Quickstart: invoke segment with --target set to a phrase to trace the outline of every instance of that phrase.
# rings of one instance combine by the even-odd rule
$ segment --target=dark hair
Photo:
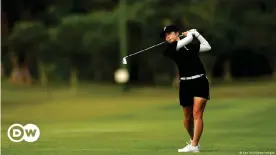
[[[177,26],[173,25],[171,25],[164,27],[164,30],[160,33],[160,37],[163,38],[165,38],[166,33],[175,32],[179,32],[179,30]]]

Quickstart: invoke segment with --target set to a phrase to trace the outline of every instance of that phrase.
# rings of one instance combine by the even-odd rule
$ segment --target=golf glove
[[[193,34],[193,35],[197,37],[201,34],[195,29],[190,29],[192,30],[187,31]]]

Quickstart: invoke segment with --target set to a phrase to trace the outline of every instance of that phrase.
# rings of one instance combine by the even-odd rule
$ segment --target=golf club
[[[139,51],[137,52],[124,57],[123,58],[122,62],[123,64],[127,64],[127,62],[126,58],[140,53],[148,50],[161,45],[167,42],[165,41],[162,42],[147,48]],[[182,35],[178,36],[180,37],[184,36]]]

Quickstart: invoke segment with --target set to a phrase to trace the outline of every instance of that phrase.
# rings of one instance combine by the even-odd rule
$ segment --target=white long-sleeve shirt
[[[177,42],[176,50],[178,51],[180,48],[185,47],[185,45],[186,45],[192,42],[193,38],[193,34],[191,32],[187,32],[187,36],[186,37],[182,39]]]
[[[192,42],[193,38],[193,33],[199,41],[200,43],[200,47],[199,52],[205,52],[211,50],[211,47],[206,39],[199,33],[195,30],[191,31],[193,32],[187,32],[187,36],[184,38],[178,41],[177,44],[176,50],[178,51],[179,49],[183,47],[187,49],[185,46]]]
[[[200,34],[198,34],[200,35],[196,37],[200,42],[200,50],[198,51],[202,52],[205,52],[211,50],[211,47],[207,40]]]

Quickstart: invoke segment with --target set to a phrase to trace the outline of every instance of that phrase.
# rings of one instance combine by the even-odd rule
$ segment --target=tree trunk
[[[47,85],[48,81],[47,74],[45,68],[45,64],[40,60],[38,60],[39,69],[39,73],[40,77],[39,75],[40,81],[40,83],[43,85]]]
[[[74,66],[72,69],[71,67],[70,76],[70,86],[72,91],[76,91],[78,84],[77,70]]]
[[[4,66],[5,65],[1,64],[1,76],[2,78],[5,77],[5,73]]]
[[[18,57],[17,55],[13,53],[11,57],[12,66],[13,66],[12,68],[12,72],[10,76],[9,80],[11,83],[22,84],[30,84],[32,83],[32,79],[29,71],[27,63],[22,63],[24,64],[20,65],[19,66]]]
[[[224,69],[225,67],[224,72],[225,70],[224,79],[225,81],[230,82],[232,81],[231,71],[230,66],[230,60],[227,60],[225,63]]]
[[[179,87],[179,81],[180,75],[179,77],[179,72],[177,72],[175,78],[173,79],[172,86],[173,87],[178,89]]]

